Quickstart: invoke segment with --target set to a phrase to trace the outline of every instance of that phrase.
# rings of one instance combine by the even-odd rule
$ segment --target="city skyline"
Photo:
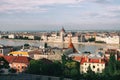
[[[58,30],[62,28],[62,25],[65,29],[70,30],[93,30],[108,30],[106,29],[110,30],[114,29],[115,30],[120,30],[120,22],[119,24],[120,18],[120,1],[118,0],[19,0],[21,1],[15,0],[1,0],[0,3],[0,30],[5,31],[15,31],[15,30],[19,31],[24,30]]]

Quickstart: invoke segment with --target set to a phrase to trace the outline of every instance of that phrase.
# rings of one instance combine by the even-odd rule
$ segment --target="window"
[[[17,67],[20,68],[20,66]]]
[[[98,73],[100,71],[98,67],[97,70]]]
[[[24,66],[22,66],[22,69],[24,69]]]
[[[95,68],[95,66],[92,67]]]
[[[99,66],[99,64],[96,65]]]
[[[83,67],[80,68],[83,69]]]
[[[1,48],[0,52],[1,54],[3,50]]]

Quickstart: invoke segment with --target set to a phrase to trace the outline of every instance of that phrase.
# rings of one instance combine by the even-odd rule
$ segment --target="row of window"
[[[99,67],[98,69],[97,67],[97,72],[101,72]],[[84,70],[84,68],[82,67],[81,68],[83,72]],[[85,72],[86,71],[89,69],[87,68],[85,68]],[[93,70],[95,67],[96,66],[93,66]]]
[[[103,64],[97,64],[97,66],[103,66]],[[84,65],[88,65],[87,64],[86,62]],[[92,64],[88,64],[89,66]]]

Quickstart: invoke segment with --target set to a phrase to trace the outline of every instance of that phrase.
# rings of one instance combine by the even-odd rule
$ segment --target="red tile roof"
[[[80,56],[77,56],[73,57],[73,60],[80,61],[82,57]]]
[[[16,57],[17,56],[4,56],[5,60],[9,62],[10,63],[12,63]]]
[[[70,38],[69,44],[68,48],[72,48],[74,53],[78,53],[78,52],[75,48],[72,42],[71,36]]]
[[[22,63],[29,64],[30,59],[28,57],[22,56],[4,56],[5,59],[10,63],[16,62],[17,63]]]
[[[29,61],[28,57],[22,56],[17,56],[15,60],[13,62],[21,63],[25,63],[28,64],[29,62]]]
[[[86,62],[89,63],[105,63],[105,60],[103,59],[90,59],[86,57],[82,58],[81,59],[80,65],[81,64],[82,64]]]
[[[89,62],[94,63],[99,63],[100,62],[99,59],[90,59]]]
[[[81,61],[80,64],[84,64],[82,63],[87,62],[87,58],[83,57],[82,59],[81,57]]]

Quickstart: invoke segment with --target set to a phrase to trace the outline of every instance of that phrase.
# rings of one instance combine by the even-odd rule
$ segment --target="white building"
[[[15,34],[12,34],[8,35],[8,38],[13,39],[16,37]]]
[[[74,35],[74,37],[72,33],[69,34],[65,32],[64,28],[63,27],[60,31],[60,33],[51,33],[50,36],[44,35],[41,36],[42,41],[47,42],[58,42],[62,43],[60,42],[64,43],[68,43],[69,41],[69,37],[72,36],[71,39],[72,37],[72,42],[75,43],[81,42],[80,41],[80,40],[82,36],[81,37],[79,36]],[[82,40],[81,39],[81,41],[82,41]]]
[[[35,36],[33,35],[28,35],[28,39],[30,39],[34,40],[35,38]]]
[[[118,36],[96,36],[96,41],[102,41],[107,43],[105,44],[119,44],[120,42],[120,37]]]
[[[80,69],[81,73],[87,73],[88,69],[89,65],[91,69],[91,70],[95,72],[96,73],[102,73],[102,72],[105,68],[105,63],[104,58],[103,58],[98,54],[91,54],[87,57],[83,57],[81,60],[80,65]]]
[[[105,63],[97,62],[99,63],[95,62],[84,62],[84,63],[80,65],[80,69],[81,73],[87,73],[89,65],[91,69],[91,70],[95,72],[96,73],[102,73],[102,72],[105,68]]]

